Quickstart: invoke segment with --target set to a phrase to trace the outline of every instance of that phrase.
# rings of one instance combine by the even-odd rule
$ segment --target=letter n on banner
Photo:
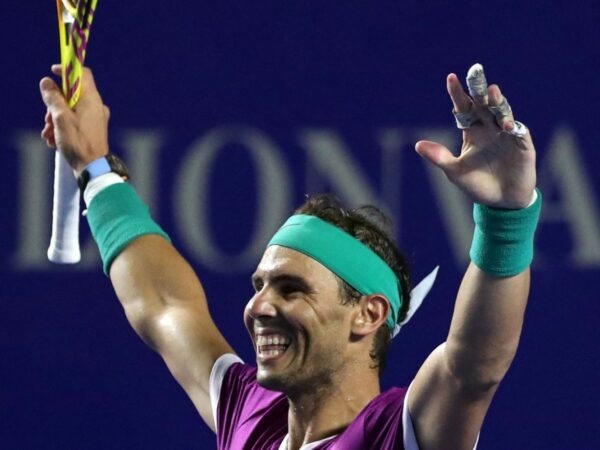
[[[309,193],[322,192],[325,186],[325,180],[329,182],[335,194],[339,196],[342,201],[349,206],[356,206],[366,204],[372,204],[382,208],[391,218],[394,223],[397,219],[387,203],[380,199],[364,172],[352,157],[350,149],[344,144],[337,133],[330,129],[304,129],[299,134],[299,142],[307,151],[308,163],[306,173],[306,186]]]

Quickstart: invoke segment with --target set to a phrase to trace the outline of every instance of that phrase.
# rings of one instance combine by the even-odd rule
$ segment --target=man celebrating
[[[463,130],[463,145],[458,158],[438,142],[421,141],[416,144],[417,153],[444,171],[449,180],[473,200],[476,226],[471,252],[471,262],[461,284],[448,337],[425,361],[408,389],[380,390],[379,377],[391,337],[412,312],[407,265],[381,224],[383,216],[372,206],[347,211],[328,195],[311,198],[272,237],[252,278],[255,293],[245,308],[244,319],[256,351],[256,368],[241,362],[212,322],[203,288],[190,266],[176,251],[129,184],[124,182],[125,170],[108,151],[107,127],[109,112],[103,104],[89,69],[84,74],[85,89],[75,112],[69,109],[57,85],[48,77],[39,84],[48,111],[42,136],[50,146],[61,150],[79,177],[88,210],[88,219],[107,272],[132,326],[145,342],[162,356],[171,372],[185,390],[210,428],[216,432],[219,449],[473,449],[491,401],[516,352],[529,290],[529,268],[533,255],[533,238],[542,200],[536,191],[535,150],[527,127],[513,119],[511,108],[496,84],[488,87],[481,65],[474,65],[468,73],[468,96],[454,73],[446,78],[457,126]]]

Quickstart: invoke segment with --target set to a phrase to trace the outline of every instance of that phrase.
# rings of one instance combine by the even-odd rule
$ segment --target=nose
[[[245,308],[246,312],[251,318],[256,319],[260,317],[276,317],[277,311],[272,300],[273,300],[269,294],[268,289],[263,289],[263,290],[256,292],[254,296],[250,299]]]

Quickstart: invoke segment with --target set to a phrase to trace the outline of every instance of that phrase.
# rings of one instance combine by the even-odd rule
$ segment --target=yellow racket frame
[[[97,4],[97,0],[56,0],[59,25],[60,47],[60,54],[62,69],[62,89],[70,107],[74,108],[79,100],[81,94],[83,70],[90,30]]]

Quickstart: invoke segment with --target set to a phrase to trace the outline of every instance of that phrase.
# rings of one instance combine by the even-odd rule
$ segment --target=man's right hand
[[[44,77],[40,82],[40,89],[43,101],[47,107],[47,112],[45,118],[45,126],[41,134],[50,148],[55,148],[62,152],[69,164],[78,174],[91,162],[109,153],[108,138],[108,122],[110,113],[108,107],[104,105],[95,84],[91,69],[85,68],[83,73],[81,97],[75,108],[71,111],[59,86],[50,77]],[[52,71],[56,76],[61,74],[61,65],[52,65]]]

